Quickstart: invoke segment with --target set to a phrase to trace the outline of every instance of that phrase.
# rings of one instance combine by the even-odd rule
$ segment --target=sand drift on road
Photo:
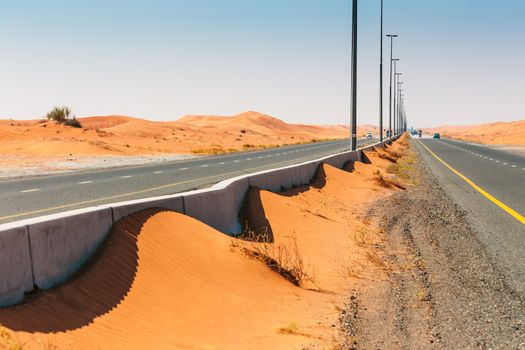
[[[380,262],[377,247],[383,240],[381,231],[359,216],[366,205],[402,188],[395,177],[385,172],[406,149],[406,139],[384,149],[366,152],[367,163],[348,163],[343,170],[325,164],[321,165],[312,184],[277,194],[251,187],[247,194],[241,216],[247,229],[246,237],[232,238],[190,217],[163,210],[151,209],[126,217],[115,224],[99,251],[75,278],[55,289],[30,295],[21,304],[0,310],[0,345],[24,344],[24,348],[77,348],[84,349],[107,348],[139,349],[152,348],[172,349],[249,348],[253,349],[298,348],[310,344],[319,344],[323,348],[338,343],[338,318],[352,284],[367,279],[387,278],[372,267]],[[249,233],[264,233],[264,242],[248,240]]]

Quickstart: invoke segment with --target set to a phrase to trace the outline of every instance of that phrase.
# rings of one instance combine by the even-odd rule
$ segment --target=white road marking
[[[259,159],[260,159],[264,158],[261,156],[256,157]]]
[[[517,166],[516,165],[512,165],[512,167],[516,168]]]
[[[218,164],[223,165],[225,164],[225,162],[221,162]]]
[[[122,176],[119,178],[123,179],[130,178],[133,176],[127,175],[126,176]]]
[[[493,158],[488,159],[491,161],[493,161]]]
[[[26,193],[40,191],[40,189],[30,189],[26,190],[20,191],[22,193]]]
[[[238,160],[234,160],[234,163],[238,163],[240,161]]]
[[[501,161],[497,160],[495,161],[499,163]]]
[[[249,161],[253,159],[251,158],[247,158],[248,159],[245,159]]]
[[[509,163],[504,162],[503,165],[507,165]]]
[[[79,185],[88,184],[93,183],[93,181],[85,181],[81,182],[78,182]]]
[[[162,171],[158,171],[154,172],[154,174],[160,174],[164,172]]]
[[[181,168],[178,170],[188,170],[188,168]]]
[[[202,165],[200,166],[202,167],[208,167],[208,164],[204,164]]]

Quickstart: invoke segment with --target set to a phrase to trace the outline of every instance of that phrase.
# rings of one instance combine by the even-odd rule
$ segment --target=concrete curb
[[[387,140],[355,151],[347,151],[302,163],[240,176],[220,182],[210,188],[170,195],[109,204],[24,220],[0,225],[0,308],[20,302],[25,292],[32,290],[34,286],[43,289],[48,289],[62,283],[76,273],[79,269],[92,255],[105,238],[114,223],[124,217],[138,211],[155,207],[167,209],[193,217],[226,234],[235,234],[240,232],[239,212],[246,192],[251,186],[276,192],[311,183],[319,164],[326,163],[342,169],[348,161],[357,161],[362,159],[362,151],[373,149],[391,140]]]
[[[33,282],[30,252],[29,247],[29,237],[26,226],[21,226],[3,230],[0,235],[0,307],[11,305],[17,302],[23,298],[24,293],[33,289]]]
[[[96,208],[77,209],[66,216],[57,214],[34,219],[32,223],[27,224],[33,267],[33,284],[41,289],[48,289],[64,281],[78,270],[92,255],[108,233],[113,223],[110,208]]]

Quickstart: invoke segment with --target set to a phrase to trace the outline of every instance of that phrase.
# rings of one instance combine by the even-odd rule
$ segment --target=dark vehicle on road
[[[433,138],[436,139],[440,139],[440,134],[438,133],[434,133]]]
[[[418,130],[418,136],[421,137],[422,137],[422,130]]]

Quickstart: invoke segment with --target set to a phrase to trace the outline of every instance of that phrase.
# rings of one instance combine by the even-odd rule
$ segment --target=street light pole
[[[352,60],[351,64],[352,76],[352,104],[351,119],[352,117],[351,126],[351,147],[352,151],[356,151],[357,136],[356,138],[357,130],[357,10],[358,4],[357,0],[353,0],[352,3]]]
[[[390,49],[391,47],[390,54],[390,79],[389,77],[390,82],[390,86],[389,107],[389,132],[391,138],[392,136],[392,92],[393,94],[392,87],[393,89],[392,83],[393,73],[392,69],[393,55],[393,38],[395,38],[399,36],[395,34],[387,34],[386,36],[390,38]]]
[[[393,59],[394,68],[394,72],[393,76],[394,80],[393,93],[393,103],[392,107],[393,111],[393,137],[394,135],[395,137],[397,128],[396,127],[397,123],[396,122],[396,111],[397,103],[396,105],[397,97],[397,82],[401,73],[397,73],[397,63],[400,59]]]
[[[379,100],[379,128],[380,142],[384,141],[383,140],[383,0],[381,0],[381,4],[380,25],[380,82],[379,95],[380,93]]]
[[[397,127],[397,134],[400,134],[402,130],[401,119],[400,113],[401,109],[401,91],[402,91],[401,87],[404,83],[400,81],[398,81],[397,86],[398,96],[397,100],[398,102],[396,110],[397,112],[397,117],[396,121]]]

